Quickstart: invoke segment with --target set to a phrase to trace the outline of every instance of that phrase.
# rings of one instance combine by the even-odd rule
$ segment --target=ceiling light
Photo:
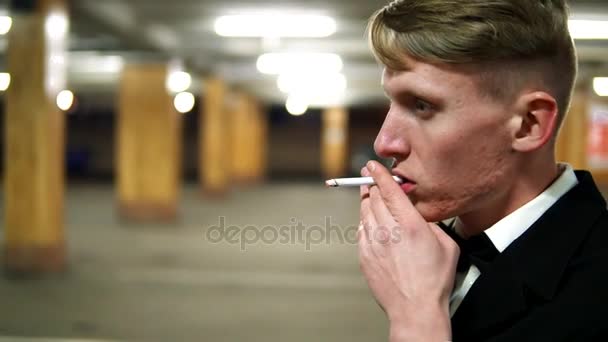
[[[310,73],[301,73],[286,73],[279,75],[277,82],[278,87],[282,92],[287,93],[314,94],[325,94],[323,93],[336,94],[342,93],[346,90],[347,84],[346,77],[340,73],[322,73],[318,74]]]
[[[10,30],[12,26],[12,19],[10,16],[2,15],[4,16],[0,16],[0,35],[4,35],[8,33]]]
[[[63,39],[66,35],[68,31],[69,22],[67,17],[64,13],[60,12],[56,12],[50,14],[46,19],[45,25],[45,29],[49,37],[56,39]]]
[[[195,98],[193,94],[188,92],[182,92],[178,94],[177,94],[174,99],[174,106],[176,110],[180,113],[184,114],[190,112],[194,107],[195,102]]]
[[[597,77],[593,79],[593,87],[596,94],[600,96],[608,96],[608,77]]]
[[[569,30],[571,35],[573,39],[608,39],[608,21],[592,20],[569,20]]]
[[[288,112],[289,113],[294,116],[300,116],[304,114],[305,114],[308,109],[308,103],[304,97],[296,95],[290,95],[286,101],[286,108]]]
[[[306,99],[309,108],[326,108],[330,107],[343,106],[345,103],[345,94],[314,94],[310,93],[301,95],[296,93],[292,94],[289,96],[297,96]]]
[[[296,70],[303,73],[311,72],[316,73],[337,73],[341,71],[343,67],[342,59],[339,55],[330,53],[268,53],[260,56],[257,61],[257,67],[260,72],[266,74],[278,74],[290,72]]]
[[[11,81],[11,75],[8,73],[0,73],[0,91],[5,91],[9,88]]]
[[[232,15],[219,17],[215,22],[215,30],[218,35],[228,37],[326,37],[331,35],[336,32],[336,24],[335,20],[326,16],[310,15],[290,15],[268,14],[260,14],[256,15]]]
[[[183,92],[189,89],[191,85],[192,81],[191,75],[189,73],[181,71],[174,72],[170,72],[168,78],[167,76],[167,81],[166,86],[167,90],[172,93],[178,93]]]
[[[57,95],[56,102],[57,106],[63,111],[67,111],[68,110],[72,107],[74,100],[74,95],[71,91],[67,90],[63,90]]]

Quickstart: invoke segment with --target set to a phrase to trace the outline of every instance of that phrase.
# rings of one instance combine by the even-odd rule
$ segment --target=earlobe
[[[558,107],[554,97],[545,92],[536,92],[523,95],[518,103],[518,115],[514,123],[516,123],[514,138],[512,147],[517,151],[524,152],[529,152],[539,149],[547,144],[552,138],[557,125],[558,117]]]

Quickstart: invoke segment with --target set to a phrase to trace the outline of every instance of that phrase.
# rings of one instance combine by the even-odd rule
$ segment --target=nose
[[[374,143],[374,149],[377,155],[382,158],[394,158],[398,160],[406,159],[410,152],[410,146],[407,140],[406,128],[389,112],[386,117]]]

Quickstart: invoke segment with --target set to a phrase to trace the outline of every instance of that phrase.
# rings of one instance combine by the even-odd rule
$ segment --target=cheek
[[[450,133],[439,134],[437,138],[429,140],[425,143],[421,144],[420,148],[415,150],[420,151],[419,156],[420,162],[425,175],[434,179],[433,183],[444,185],[444,181],[452,179],[454,175],[460,167],[470,165],[469,160],[476,158],[477,153],[472,153],[471,148],[478,143],[463,143],[471,139],[461,132],[456,132],[452,134]]]
[[[494,180],[502,173],[506,159],[510,150],[509,142],[503,132],[496,130],[494,134],[472,134],[460,137],[460,142],[455,142],[447,148],[444,154],[444,164],[448,164],[449,169],[451,174],[452,184],[459,187],[475,186],[481,186],[486,183],[490,184],[494,184]]]
[[[454,169],[462,168],[469,170],[469,174],[478,167],[482,169],[489,167],[496,162],[503,159],[510,149],[510,138],[506,124],[501,120],[488,120],[484,122],[478,119],[473,118],[469,120],[462,120],[457,123],[453,123],[453,127],[461,127],[452,134],[441,140],[441,155],[445,163],[450,163]]]
[[[426,180],[425,189],[417,199],[417,207],[427,219],[438,220],[453,216],[461,211],[474,207],[490,195],[493,190],[500,186],[507,171],[509,148],[505,135],[498,132],[494,134],[478,134],[481,132],[463,132],[447,139],[443,139],[440,144],[435,145],[434,156],[430,156],[424,168]]]

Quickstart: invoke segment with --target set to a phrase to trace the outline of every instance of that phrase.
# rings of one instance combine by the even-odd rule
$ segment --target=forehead
[[[440,95],[448,93],[453,96],[455,92],[459,92],[464,93],[477,90],[477,84],[478,74],[475,69],[465,65],[456,65],[444,63],[430,63],[414,59],[407,56],[404,60],[404,68],[401,70],[396,70],[385,67],[382,73],[381,83],[387,95],[404,91],[415,90],[420,92],[429,93]]]

